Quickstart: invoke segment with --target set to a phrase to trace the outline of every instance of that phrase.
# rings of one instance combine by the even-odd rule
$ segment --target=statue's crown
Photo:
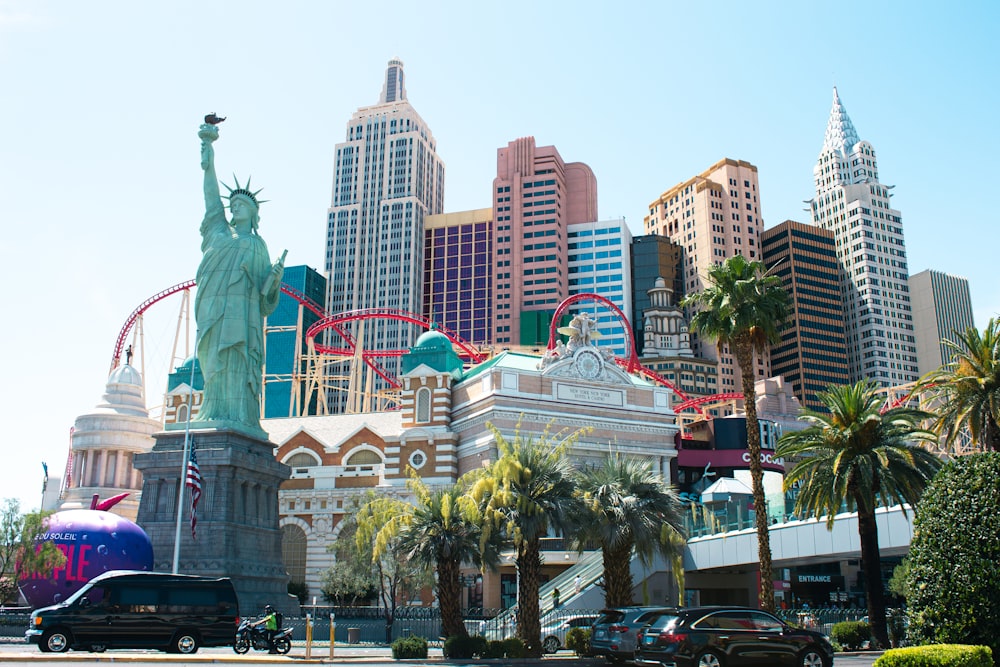
[[[257,195],[263,190],[251,191],[249,188],[251,179],[248,177],[246,184],[242,186],[239,183],[234,174],[235,189],[223,183],[229,191],[228,198],[231,202],[234,197],[242,196],[248,199],[259,209],[259,205],[266,202],[268,200],[258,200]]]

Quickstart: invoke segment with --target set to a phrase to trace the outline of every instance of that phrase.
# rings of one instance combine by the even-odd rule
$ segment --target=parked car
[[[200,646],[233,646],[239,619],[237,595],[230,579],[131,571],[111,571],[94,578],[63,603],[34,610],[26,636],[29,643],[37,644],[42,652],[63,652],[72,649],[102,652],[107,649],[128,648],[156,649],[185,654],[195,653]]]
[[[791,626],[765,611],[741,607],[695,607],[676,609],[656,616],[640,631],[634,662],[640,667],[743,667],[747,666],[800,667],[832,667],[834,651],[828,639],[820,633]]]
[[[598,616],[592,615],[582,615],[562,618],[554,620],[542,625],[541,629],[542,645],[544,653],[555,653],[565,645],[567,632],[573,628],[590,628]]]
[[[591,653],[596,656],[603,656],[613,662],[632,660],[635,652],[637,632],[653,618],[674,608],[659,606],[635,606],[621,608],[603,609],[592,627],[591,642]]]

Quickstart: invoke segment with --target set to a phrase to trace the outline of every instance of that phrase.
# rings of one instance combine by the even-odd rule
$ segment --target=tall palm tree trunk
[[[859,503],[858,524],[861,552],[861,564],[864,571],[866,586],[866,597],[869,619],[873,638],[878,644],[877,648],[889,648],[885,602],[883,587],[876,518],[873,510],[865,509]]]
[[[527,657],[541,657],[540,636],[541,632],[539,615],[540,539],[536,537],[524,542],[517,560],[519,577],[517,635],[525,644]]]
[[[605,587],[605,606],[610,607],[630,606],[633,602],[632,597],[633,580],[631,574],[632,543],[616,548],[609,546],[602,548]]]
[[[988,451],[1000,451],[1000,426],[991,414],[987,414],[983,431],[983,439]]]
[[[461,612],[461,587],[459,575],[459,564],[450,558],[439,561],[438,568],[438,592],[442,626],[442,631],[445,637],[457,636],[469,636]]]
[[[745,407],[748,452],[755,512],[755,524],[758,541],[759,579],[759,608],[773,613],[775,609],[772,559],[769,538],[769,528],[766,501],[763,485],[763,469],[761,459],[761,445],[759,424],[756,412],[753,359],[753,346],[748,334],[735,340],[733,346],[737,362],[740,368]]]

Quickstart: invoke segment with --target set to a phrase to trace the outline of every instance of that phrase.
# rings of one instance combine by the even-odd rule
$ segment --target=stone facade
[[[676,452],[674,444],[677,431],[672,406],[676,399],[671,391],[625,373],[596,348],[586,344],[556,357],[505,352],[463,374],[452,365],[441,369],[420,361],[420,350],[429,357],[437,353],[435,337],[443,334],[428,332],[403,366],[412,369],[402,377],[402,410],[395,412],[265,420],[262,424],[278,447],[277,459],[291,467],[291,477],[280,486],[281,527],[285,538],[285,560],[292,580],[307,584],[310,596],[320,594],[320,574],[334,563],[326,547],[337,536],[339,524],[355,497],[367,490],[409,497],[405,485],[411,467],[429,486],[452,484],[463,474],[497,459],[497,445],[488,423],[511,439],[518,430],[525,435],[572,433],[584,428],[592,429],[578,440],[570,454],[579,463],[600,461],[610,450],[648,460],[667,478]],[[577,561],[577,553],[567,550],[554,534],[545,555],[547,573],[554,574]],[[489,573],[484,582],[482,605],[500,607],[500,580],[499,573]]]
[[[184,518],[178,555],[178,571],[182,573],[233,578],[243,615],[258,613],[269,602],[287,614],[298,615],[298,601],[287,594],[288,577],[281,556],[281,534],[278,524],[277,494],[279,482],[288,478],[288,468],[274,459],[272,443],[236,432],[220,430],[195,430],[191,433],[203,482],[203,494],[197,508],[197,540],[193,536],[189,523],[190,509],[190,490],[185,488],[180,510]],[[178,507],[178,493],[184,462],[185,432],[154,433],[156,442],[152,451],[135,457],[135,467],[143,474],[143,498],[139,508],[138,522],[152,540],[155,571],[172,571]]]

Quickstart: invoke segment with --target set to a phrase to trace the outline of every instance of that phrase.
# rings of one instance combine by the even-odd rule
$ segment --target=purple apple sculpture
[[[50,515],[46,520],[45,531],[38,541],[50,541],[66,555],[66,563],[48,576],[30,576],[19,581],[20,591],[30,606],[35,609],[64,601],[94,577],[111,570],[131,570],[152,571],[154,563],[152,545],[148,535],[134,522],[106,510],[129,494],[120,494],[100,503],[95,496],[90,509],[65,510]]]

